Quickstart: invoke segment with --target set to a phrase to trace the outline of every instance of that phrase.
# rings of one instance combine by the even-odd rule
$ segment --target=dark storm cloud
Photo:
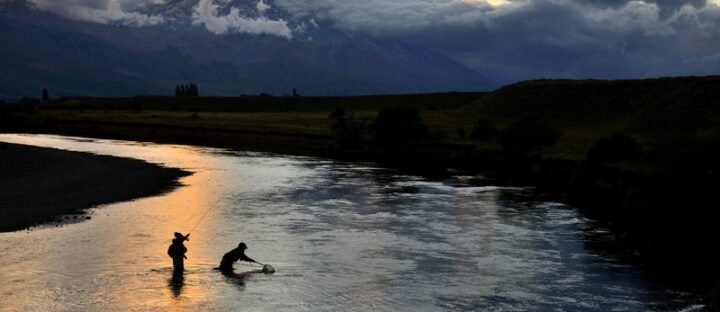
[[[393,1],[369,0],[360,2],[347,0],[275,0],[277,5],[296,15],[328,21],[343,29],[425,45],[445,53],[474,69],[501,82],[543,77],[584,78],[637,78],[663,75],[720,74],[720,7],[713,2],[707,4],[703,1],[535,0],[514,0],[496,8],[476,1],[428,1],[415,0]]]
[[[647,0],[644,2],[651,3],[656,3],[659,7],[667,9],[677,9],[683,6],[687,5],[691,5],[697,7],[701,7],[706,4],[706,0]],[[574,0],[580,3],[587,4],[591,4],[599,6],[613,6],[615,7],[622,6],[631,1],[629,0]]]
[[[423,45],[444,53],[472,68],[501,82],[540,77],[589,78],[637,78],[663,75],[720,74],[720,0],[459,0],[267,0],[256,3],[260,12],[272,7],[288,13],[291,20],[270,20],[263,17],[248,18],[239,10],[232,10],[236,3],[228,0],[198,0],[192,18],[194,24],[217,34],[232,32],[275,35],[292,39],[296,35],[290,24],[294,22],[310,21],[347,31]],[[149,25],[163,22],[162,17],[142,15],[133,9],[164,0],[30,0],[42,9],[55,12],[71,18],[101,23],[118,22],[133,25]]]

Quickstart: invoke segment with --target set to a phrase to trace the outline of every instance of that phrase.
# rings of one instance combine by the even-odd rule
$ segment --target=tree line
[[[190,83],[192,84],[182,85],[177,85],[175,91],[175,96],[191,96],[195,97],[199,96],[198,86],[194,83]]]

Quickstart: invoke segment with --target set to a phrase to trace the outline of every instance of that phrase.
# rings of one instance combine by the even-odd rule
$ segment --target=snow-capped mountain
[[[135,12],[159,22],[139,27],[120,20],[101,24],[72,19],[29,5],[22,0],[0,0],[0,50],[4,51],[0,63],[0,97],[15,97],[35,94],[42,88],[49,88],[54,95],[105,95],[122,96],[142,94],[170,94],[178,83],[196,82],[204,95],[231,95],[260,93],[287,94],[294,88],[307,95],[370,94],[477,90],[487,90],[490,85],[487,79],[445,56],[425,48],[344,31],[312,18],[294,18],[277,7],[269,0],[237,0],[225,1],[168,0],[161,4],[130,8]]]

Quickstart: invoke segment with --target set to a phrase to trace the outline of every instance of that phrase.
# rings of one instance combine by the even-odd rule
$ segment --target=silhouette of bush
[[[26,107],[33,107],[38,105],[41,104],[40,100],[36,99],[37,98],[23,97],[18,102],[19,105]]]
[[[397,107],[383,109],[379,112],[376,119],[375,140],[380,144],[387,147],[397,144],[426,139],[429,133],[428,128],[422,119],[419,110],[413,108]]]
[[[471,134],[471,138],[480,141],[489,141],[494,137],[498,135],[498,130],[495,125],[488,121],[484,119],[479,119],[473,126]]]
[[[720,281],[717,281],[713,286],[707,296],[707,311],[720,311]]]
[[[131,104],[132,110],[137,113],[142,112],[144,108],[142,103],[140,101],[134,100],[133,100]]]
[[[549,147],[555,144],[558,139],[559,135],[558,131],[548,125],[543,123],[525,120],[516,121],[499,133],[498,142],[502,149],[509,152],[528,153],[537,148]]]
[[[633,138],[620,134],[616,134],[609,137],[604,137],[597,140],[588,151],[586,157],[587,161],[595,163],[615,163],[625,161],[636,160],[642,157],[643,153],[643,150],[640,144]]]
[[[362,136],[366,131],[368,127],[368,123],[364,120],[357,120],[352,113],[340,108],[330,113],[328,117],[330,121],[330,129],[335,137],[336,142],[341,149],[349,148],[356,145],[361,140]]]
[[[430,132],[428,138],[432,140],[444,140],[448,139],[449,136],[448,135],[445,131],[441,130],[434,130]]]

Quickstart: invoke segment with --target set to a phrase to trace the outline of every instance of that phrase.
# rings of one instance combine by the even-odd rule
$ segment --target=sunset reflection
[[[41,283],[32,288],[45,288],[45,296],[62,297],[80,291],[77,284],[92,285],[93,294],[83,294],[85,300],[98,300],[112,296],[112,300],[104,302],[110,309],[121,310],[125,307],[151,305],[162,306],[173,311],[182,311],[203,301],[208,297],[209,288],[201,284],[197,274],[214,261],[212,254],[208,254],[206,237],[217,221],[214,217],[201,217],[206,213],[213,213],[212,207],[223,188],[212,183],[222,180],[222,172],[213,169],[218,166],[213,157],[204,157],[200,150],[185,147],[138,144],[129,144],[119,149],[89,141],[83,142],[62,140],[49,136],[35,140],[26,136],[9,136],[2,140],[25,144],[51,145],[61,149],[65,148],[119,156],[145,159],[150,162],[182,168],[193,173],[180,179],[181,186],[163,195],[124,203],[112,204],[92,211],[93,222],[84,222],[56,230],[40,229],[27,234],[42,243],[38,256],[12,263],[0,262],[24,279]],[[190,241],[185,243],[189,249],[186,267],[188,271],[182,279],[172,279],[172,260],[165,254],[175,231],[187,233],[196,225]],[[35,279],[36,274],[41,274],[42,279]],[[28,306],[33,300],[26,297]],[[150,285],[168,285],[159,288]]]

